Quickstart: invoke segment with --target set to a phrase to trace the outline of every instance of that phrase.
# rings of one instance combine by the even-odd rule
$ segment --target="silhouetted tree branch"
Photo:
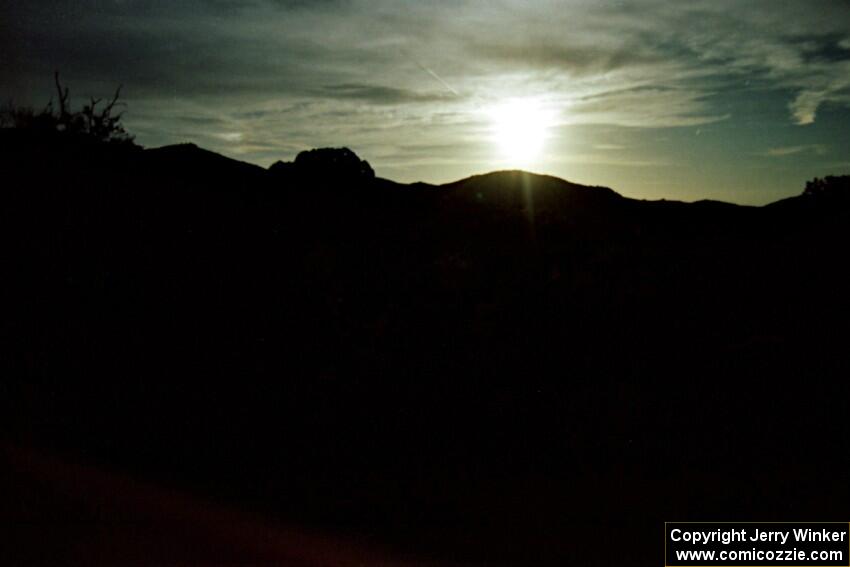
[[[122,86],[117,88],[112,98],[104,106],[97,108],[104,100],[91,97],[90,102],[77,112],[71,109],[69,88],[62,85],[58,71],[54,75],[54,81],[58,97],[58,110],[54,106],[54,102],[52,98],[43,110],[38,112],[28,107],[19,107],[10,102],[0,111],[0,127],[45,132],[56,132],[80,136],[100,142],[119,143],[132,143],[134,137],[128,134],[121,123],[123,112],[114,113],[117,108],[125,105],[119,102]]]

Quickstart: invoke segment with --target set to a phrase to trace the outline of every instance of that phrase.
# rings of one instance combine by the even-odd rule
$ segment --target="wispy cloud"
[[[773,101],[783,124],[820,125],[826,109],[850,108],[850,4],[842,0],[692,0],[544,0],[529,2],[518,0],[422,0],[415,2],[392,0],[185,0],[174,2],[76,0],[0,3],[0,20],[6,24],[0,42],[5,64],[0,67],[0,83],[16,90],[0,94],[43,105],[50,93],[52,70],[59,68],[78,95],[108,93],[121,82],[129,104],[126,122],[145,145],[191,140],[265,165],[307,147],[345,144],[399,169],[411,158],[400,148],[415,139],[419,147],[448,145],[435,160],[468,163],[471,170],[484,159],[488,123],[480,108],[509,97],[536,97],[552,111],[557,132],[586,127],[631,129],[694,128],[707,124],[732,129],[746,120],[756,99]],[[791,144],[763,151],[765,156],[818,154],[817,144]],[[622,162],[664,163],[650,156],[622,156]],[[756,155],[763,141],[754,138],[743,154]]]
[[[806,145],[787,146],[770,148],[758,155],[766,157],[782,157],[804,153],[812,153],[822,155],[827,152],[827,147],[822,144],[810,144]]]
[[[626,149],[626,146],[617,144],[597,144],[593,146],[594,149],[604,151],[618,151]]]
[[[357,84],[338,84],[323,86],[314,90],[315,95],[319,97],[359,100],[381,105],[430,102],[443,102],[459,96],[456,92],[451,95],[447,93],[423,92],[417,92],[412,90],[379,85]]]
[[[153,5],[132,0],[116,3],[67,0],[50,4],[34,2],[12,31],[37,48],[31,53],[16,53],[18,65],[40,72],[51,66],[68,67],[68,73],[106,82],[124,82],[135,86],[128,93],[176,92],[179,96],[237,95],[298,97],[322,93],[380,104],[430,102],[426,74],[453,93],[464,92],[483,97],[493,96],[493,78],[505,93],[546,90],[557,93],[574,120],[590,119],[631,126],[689,125],[723,118],[704,99],[717,88],[717,80],[736,74],[756,77],[763,87],[790,90],[790,118],[798,124],[811,124],[824,103],[850,104],[847,91],[850,86],[850,4],[820,0],[781,3],[759,0],[742,5],[732,0],[680,2],[649,0],[616,3],[574,0],[527,3],[514,0],[494,0],[485,6],[470,0],[449,3],[433,0],[413,4],[386,0],[323,0],[190,1]],[[607,101],[590,102],[593,96],[607,97]],[[346,86],[331,94],[329,85]],[[393,80],[376,84],[375,77]]]

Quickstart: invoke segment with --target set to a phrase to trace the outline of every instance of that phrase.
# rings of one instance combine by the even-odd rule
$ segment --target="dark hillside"
[[[661,522],[671,519],[843,518],[849,503],[845,481],[848,383],[847,321],[850,283],[846,265],[850,226],[846,186],[756,209],[720,203],[643,202],[625,198],[613,191],[515,171],[485,174],[442,186],[396,184],[378,177],[352,153],[326,150],[265,170],[187,145],[149,150],[27,141],[0,130],[5,282],[1,420],[8,439],[88,460],[293,522],[372,537],[424,558],[531,565],[589,561],[612,535],[634,549],[629,558],[612,549],[609,562],[652,563]],[[828,491],[814,497],[807,483],[826,483]]]

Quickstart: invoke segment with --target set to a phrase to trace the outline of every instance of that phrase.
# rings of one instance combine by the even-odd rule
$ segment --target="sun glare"
[[[514,99],[500,104],[490,109],[489,114],[492,126],[493,139],[499,150],[502,159],[513,165],[528,165],[533,163],[541,156],[546,140],[551,122],[551,118],[545,110],[535,101],[527,99]]]

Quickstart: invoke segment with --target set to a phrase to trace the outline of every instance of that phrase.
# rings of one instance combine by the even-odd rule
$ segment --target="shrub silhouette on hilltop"
[[[360,159],[350,148],[322,148],[303,151],[298,154],[294,162],[277,161],[268,170],[275,175],[294,175],[329,181],[339,180],[354,181],[372,181],[375,177],[375,173],[368,161]]]
[[[816,178],[806,183],[806,187],[803,195],[809,197],[835,199],[847,199],[850,192],[850,176],[846,175],[842,176],[827,176],[824,178]]]

